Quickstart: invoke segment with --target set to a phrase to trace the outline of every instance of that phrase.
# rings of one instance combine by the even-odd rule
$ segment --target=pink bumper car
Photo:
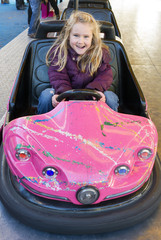
[[[31,42],[27,47],[8,103],[5,121],[1,129],[2,134],[0,166],[0,198],[10,213],[26,224],[45,231],[57,233],[72,234],[101,233],[121,229],[142,221],[152,214],[161,201],[161,171],[160,160],[157,154],[157,144],[158,140],[157,131],[147,112],[146,102],[132,70],[122,43],[114,37],[103,41],[109,46],[112,58],[111,65],[113,70],[114,82],[111,89],[118,94],[120,101],[119,112],[114,111],[104,103],[98,101],[100,96],[94,91],[78,89],[66,92],[59,96],[59,105],[47,114],[37,115],[36,110],[39,96],[42,90],[50,86],[45,61],[46,54],[54,39],[41,39],[39,34],[39,39]],[[53,22],[41,23],[41,33],[51,30],[56,31],[62,27],[63,21]],[[94,96],[96,100],[86,100],[87,96]],[[112,27],[107,24],[105,31]],[[67,101],[61,101],[64,97]]]

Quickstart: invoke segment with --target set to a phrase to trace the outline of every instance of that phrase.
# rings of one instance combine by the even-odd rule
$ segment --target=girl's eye
[[[85,36],[85,38],[89,38],[89,36]]]
[[[78,34],[74,34],[74,37],[78,37]]]

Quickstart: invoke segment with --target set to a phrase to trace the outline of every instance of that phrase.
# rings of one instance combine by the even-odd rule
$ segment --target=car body
[[[148,179],[152,171],[157,149],[157,132],[152,121],[146,118],[118,113],[110,109],[105,103],[93,101],[74,101],[62,102],[52,111],[45,114],[25,117],[16,119],[10,122],[4,129],[3,138],[4,150],[6,158],[11,170],[22,185],[30,191],[39,195],[55,199],[72,202],[73,204],[92,203],[96,204],[109,199],[126,195],[135,191],[143,185]],[[91,192],[91,200],[90,196],[83,200],[80,191],[85,195],[85,188],[89,196]],[[98,189],[92,191],[89,187],[93,189]],[[94,198],[93,194],[97,195]]]

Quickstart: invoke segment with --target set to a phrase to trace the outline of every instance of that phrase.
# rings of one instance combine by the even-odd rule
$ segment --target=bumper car
[[[110,2],[107,0],[98,0],[100,1],[96,0],[79,0],[78,2],[73,0],[69,0],[67,7],[68,8],[74,8],[77,3],[78,5],[78,7],[84,7],[89,8],[93,7],[94,9],[94,7],[99,8],[103,8],[112,9]]]
[[[94,91],[77,89],[59,95],[59,105],[50,112],[40,115],[36,114],[38,98],[42,90],[50,86],[45,61],[46,54],[55,39],[45,38],[50,31],[56,32],[61,31],[64,21],[49,21],[40,23],[40,29],[37,33],[37,39],[29,43],[23,57],[18,74],[15,80],[8,104],[4,123],[1,130],[2,139],[0,150],[0,197],[2,202],[11,214],[25,224],[43,231],[65,234],[90,234],[114,231],[128,227],[147,219],[157,208],[161,200],[161,169],[160,160],[157,154],[157,131],[147,112],[147,104],[130,64],[124,47],[120,41],[115,39],[114,29],[109,22],[101,27],[105,35],[104,41],[109,47],[112,59],[110,63],[112,68],[114,81],[111,90],[118,94],[120,102],[119,111],[115,112],[104,103],[98,101],[100,96]],[[93,97],[87,100],[87,96]],[[67,101],[61,101],[64,97]]]
[[[110,8],[104,7],[106,8],[92,7],[86,7],[80,6],[78,9],[78,6],[75,6],[75,8],[69,7],[68,7],[65,9],[63,11],[61,15],[61,20],[63,20],[68,19],[71,14],[74,11],[72,10],[77,10],[81,11],[86,12],[92,15],[96,20],[101,21],[109,22],[113,24],[115,31],[115,35],[120,38],[121,38],[121,33],[118,26],[115,16],[113,12]]]

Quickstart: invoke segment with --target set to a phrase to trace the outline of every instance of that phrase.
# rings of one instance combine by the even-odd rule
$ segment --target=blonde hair
[[[55,57],[58,52],[58,61],[53,65],[55,66],[59,66],[58,72],[59,71],[60,71],[65,67],[67,60],[69,41],[69,39],[70,33],[73,27],[76,23],[87,23],[91,25],[93,35],[92,40],[91,46],[90,47],[84,54],[79,56],[78,59],[77,64],[83,73],[87,68],[92,76],[97,70],[101,63],[102,59],[102,47],[103,47],[107,49],[109,48],[104,44],[102,42],[100,35],[100,28],[99,23],[97,23],[95,19],[89,14],[85,12],[79,11],[74,11],[69,18],[63,28],[57,39],[49,50],[46,57],[46,62],[48,66],[49,66]],[[50,50],[54,48],[54,52]]]

